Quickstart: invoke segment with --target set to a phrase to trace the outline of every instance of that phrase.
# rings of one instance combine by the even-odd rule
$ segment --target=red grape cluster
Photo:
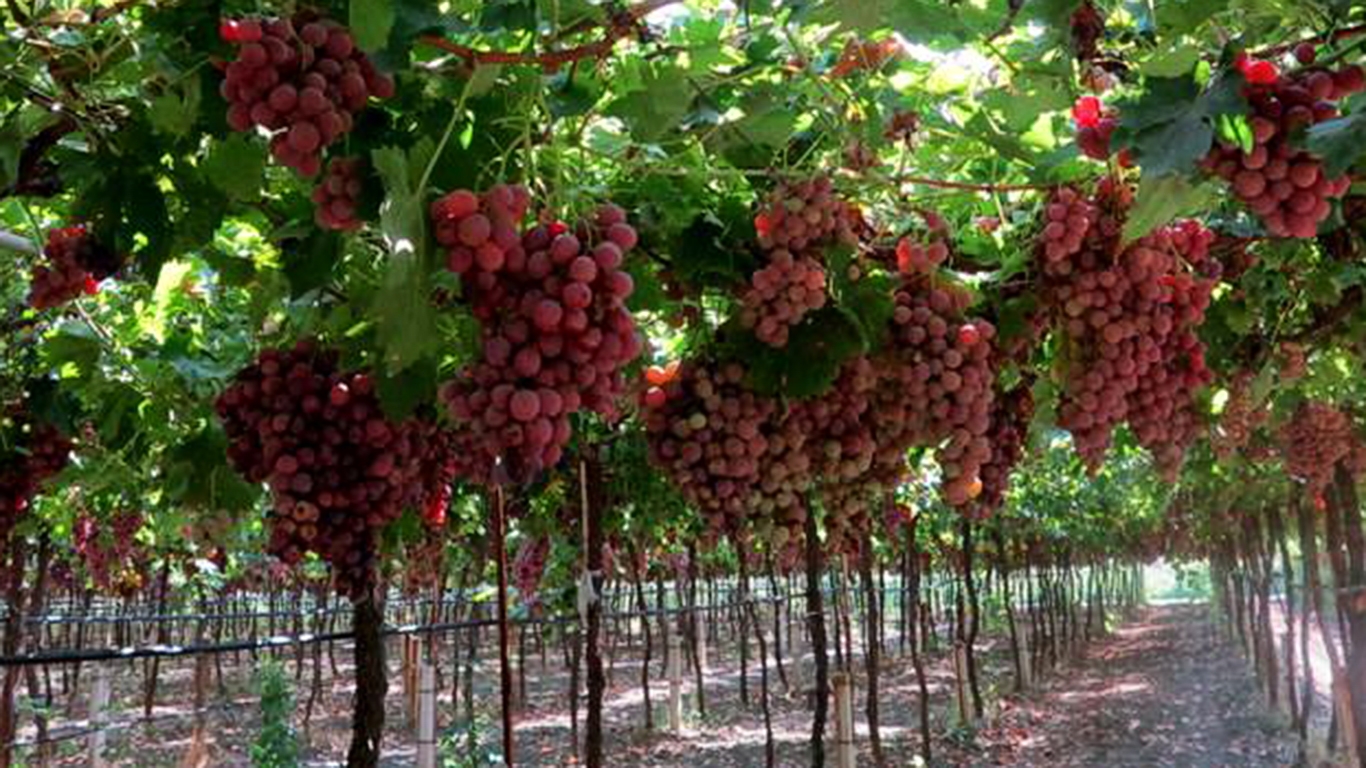
[[[827,284],[822,249],[836,243],[854,243],[861,224],[858,212],[837,195],[828,176],[796,183],[780,185],[770,196],[754,221],[759,244],[765,252],[768,263],[753,275],[750,286],[742,295],[741,322],[754,330],[761,341],[775,347],[786,346],[790,328],[798,324],[810,312],[824,306],[827,300]]]
[[[778,348],[786,346],[790,329],[809,313],[825,306],[827,299],[826,273],[824,267],[815,259],[807,256],[795,257],[789,250],[779,248],[770,254],[768,265],[753,273],[750,286],[742,296],[741,323],[752,330],[760,341]]]
[[[826,512],[825,523],[826,538],[822,546],[828,556],[838,553],[855,560],[860,554],[863,540],[872,527],[880,487],[853,482],[837,482],[822,485],[819,492],[822,505]]]
[[[367,56],[357,48],[350,33],[342,26],[328,20],[307,20],[302,16],[294,18],[225,20],[219,29],[222,39],[238,47],[236,59],[227,65],[220,91],[229,104],[226,121],[234,131],[247,131],[257,126],[273,133],[271,152],[279,162],[310,178],[321,170],[322,150],[353,129],[354,115],[366,106],[371,95],[382,100],[394,95],[393,79],[377,71]]]
[[[147,569],[151,563],[151,553],[139,543],[136,537],[144,522],[143,515],[133,510],[124,510],[115,514],[106,525],[87,513],[79,516],[73,526],[72,541],[76,552],[84,562],[86,571],[95,587],[108,595],[130,596],[136,593],[146,581]]]
[[[1305,483],[1308,491],[1314,497],[1319,497],[1332,481],[1337,465],[1352,458],[1359,443],[1348,415],[1332,405],[1321,401],[1310,400],[1301,404],[1288,421],[1283,424],[1279,433],[1281,448],[1288,472]]]
[[[1100,213],[1097,207],[1074,189],[1063,187],[1053,195],[1045,208],[1045,223],[1041,235],[1043,254],[1048,262],[1061,262],[1080,252],[1093,224],[1099,221]]]
[[[1123,213],[1132,198],[1125,188],[1108,181],[1091,204],[1083,204],[1073,190],[1062,190],[1048,206],[1040,246],[1045,282],[1044,298],[1057,325],[1067,337],[1070,361],[1059,411],[1059,425],[1071,432],[1079,455],[1094,469],[1107,452],[1114,427],[1127,420],[1140,442],[1156,454],[1159,466],[1169,473],[1179,462],[1199,426],[1192,409],[1192,392],[1210,381],[1202,345],[1193,332],[1202,324],[1214,282],[1193,274],[1193,267],[1205,263],[1214,234],[1191,221],[1163,228],[1120,250]],[[1085,215],[1061,215],[1084,206]]]
[[[1229,395],[1221,413],[1217,427],[1210,435],[1211,447],[1218,458],[1227,460],[1248,444],[1255,429],[1265,423],[1270,414],[1265,405],[1258,406],[1254,401],[1251,385],[1253,377],[1251,371],[1241,371],[1234,375],[1228,389]]]
[[[686,362],[679,368],[675,377],[660,388],[664,394],[662,402],[652,405],[647,392],[643,413],[652,460],[677,485],[688,502],[698,508],[714,530],[730,533],[740,531],[753,505],[756,491],[763,483],[773,483],[775,497],[789,476],[804,475],[810,462],[800,450],[782,451],[783,461],[773,461],[774,452],[769,440],[779,433],[780,416],[776,402],[745,387],[745,369],[736,362],[719,367],[705,362]]]
[[[1112,109],[1107,109],[1097,97],[1085,96],[1078,99],[1072,109],[1072,115],[1077,131],[1077,144],[1082,153],[1089,158],[1102,161],[1107,160],[1111,154],[1111,138],[1119,123],[1117,113]]]
[[[446,553],[445,529],[438,526],[425,525],[421,535],[406,547],[405,566],[402,571],[402,585],[404,593],[411,596],[438,586],[444,566]]]
[[[481,197],[461,189],[436,201],[431,208],[438,242],[448,248],[448,267],[462,278],[463,296],[482,325],[482,360],[462,370],[442,391],[451,414],[462,426],[460,439],[465,447],[461,472],[477,482],[490,482],[499,466],[509,479],[524,480],[557,463],[570,437],[570,415],[583,408],[613,419],[618,415],[617,401],[626,388],[620,371],[640,353],[642,343],[625,302],[635,288],[631,276],[621,268],[625,254],[635,246],[638,237],[618,206],[601,206],[593,222],[572,231],[564,223],[539,224],[521,234],[518,228],[531,200],[526,188],[498,185]]]
[[[821,396],[799,404],[794,410],[793,417],[803,420],[802,427],[811,456],[811,470],[820,481],[835,485],[851,484],[870,471],[876,452],[871,420],[875,419],[872,395],[879,382],[878,372],[867,357],[858,357],[846,363],[834,385]]]
[[[351,231],[359,228],[363,223],[358,216],[359,199],[364,189],[365,160],[359,157],[333,158],[329,163],[322,182],[313,190],[312,199],[315,205],[315,221],[321,228],[341,231]]]
[[[421,512],[423,520],[429,529],[444,529],[446,522],[453,490],[453,483],[459,472],[460,462],[457,454],[458,444],[455,434],[431,425],[425,425],[426,435],[426,456],[421,468]]]
[[[1246,80],[1245,94],[1252,111],[1250,119],[1254,142],[1252,150],[1221,142],[1214,145],[1204,162],[1207,168],[1231,184],[1234,192],[1261,220],[1269,233],[1278,237],[1313,238],[1319,226],[1331,213],[1331,200],[1345,194],[1352,181],[1345,175],[1330,179],[1320,158],[1294,144],[1297,131],[1338,116],[1337,100],[1366,89],[1366,73],[1356,65],[1333,70],[1314,66],[1313,46],[1296,50],[1302,66],[1292,72],[1281,72],[1272,62],[1252,60],[1244,55],[1236,63]]]
[[[516,553],[514,560],[514,579],[519,599],[525,607],[534,608],[540,604],[539,587],[546,567],[551,545],[550,537],[543,536],[535,538],[527,538],[523,540]]]
[[[15,406],[7,414],[0,411],[0,542],[7,540],[10,532],[28,510],[34,498],[43,488],[44,483],[61,472],[69,462],[72,443],[54,427],[36,422],[22,406]]]
[[[1279,347],[1279,377],[1286,382],[1296,381],[1306,376],[1308,369],[1308,355],[1304,345],[1294,342],[1282,342]]]
[[[903,238],[898,241],[895,251],[897,268],[901,275],[929,274],[942,265],[949,255],[948,244],[942,239],[936,238],[927,243],[917,243],[908,238]]]
[[[937,446],[936,455],[944,475],[941,490],[944,500],[955,507],[965,506],[982,492],[980,470],[991,454],[987,439],[993,396],[992,352],[995,329],[992,323],[964,316],[972,298],[968,292],[950,284],[938,285],[922,275],[906,279],[895,295],[892,350],[879,365],[887,380],[874,393],[878,453],[874,475],[885,482],[894,481],[904,470],[904,453],[911,446]]]
[[[95,295],[99,281],[114,274],[122,265],[122,259],[111,250],[96,242],[82,224],[70,227],[49,230],[43,256],[46,262],[35,265],[32,271],[28,304],[35,309],[42,310],[53,308],[71,301],[82,295]]]
[[[1027,381],[1006,392],[997,392],[994,398],[988,439],[991,449],[990,459],[981,467],[982,491],[974,507],[980,516],[987,516],[999,509],[1004,501],[1011,474],[1023,456],[1035,405],[1030,385]]]
[[[1104,17],[1091,0],[1084,0],[1071,15],[1070,22],[1073,50],[1077,60],[1081,62],[1090,62],[1099,57],[1099,41],[1105,33],[1105,22]]]
[[[291,349],[269,349],[236,376],[232,385],[217,399],[216,407],[230,440],[228,455],[235,468],[251,483],[268,483],[272,494],[269,550],[287,564],[297,564],[308,551],[317,554],[332,567],[339,592],[355,597],[374,583],[380,531],[422,496],[423,462],[429,460],[432,447],[427,427],[414,420],[397,425],[383,414],[369,374],[339,370],[337,353],[303,340]]]

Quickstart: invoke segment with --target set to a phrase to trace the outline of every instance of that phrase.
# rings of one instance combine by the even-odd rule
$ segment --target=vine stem
[[[421,44],[439,49],[460,57],[470,65],[485,64],[535,65],[548,69],[554,69],[565,64],[585,59],[600,59],[606,57],[620,40],[630,36],[637,31],[637,25],[646,15],[682,0],[646,0],[601,24],[606,30],[602,39],[570,48],[535,53],[476,49],[470,46],[456,43],[435,35],[422,35],[416,41]],[[576,24],[562,34],[586,30],[591,27]]]
[[[434,151],[425,168],[416,189],[420,194],[425,190],[436,165],[443,153],[455,128],[464,112],[464,107],[476,75],[472,73],[462,89],[459,99],[453,108],[453,112]]]
[[[1334,42],[1366,33],[1366,24],[1359,24],[1354,26],[1342,28],[1329,33],[1306,39],[1271,47],[1253,52],[1252,56],[1262,58],[1278,55],[1287,52],[1304,43],[1317,44],[1328,42]]]
[[[1036,191],[1052,189],[1056,185],[1048,184],[1013,184],[979,183],[949,181],[917,176],[899,176],[888,180],[893,182],[913,184],[935,188],[971,191],[991,194],[1003,192],[1022,191]]]
[[[21,253],[29,254],[33,255],[39,253],[38,249],[30,239],[13,233],[6,230],[0,230],[0,248]]]

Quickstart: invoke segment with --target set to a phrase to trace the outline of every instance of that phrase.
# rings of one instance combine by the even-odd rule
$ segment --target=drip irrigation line
[[[355,636],[351,630],[323,633],[302,633],[298,635],[275,635],[247,640],[182,645],[160,644],[138,647],[49,650],[36,653],[0,657],[0,668],[11,666],[53,665],[155,658],[169,658],[285,648],[350,640]],[[487,618],[429,624],[407,624],[386,627],[383,632],[384,637],[441,634],[498,626],[496,618]],[[673,616],[689,613],[694,609],[682,607],[618,613],[603,617],[611,621]],[[510,623],[516,626],[557,626],[577,623],[577,616],[535,617],[516,619]],[[761,601],[776,604],[795,597],[774,597]],[[701,611],[718,609],[714,607],[695,609]]]

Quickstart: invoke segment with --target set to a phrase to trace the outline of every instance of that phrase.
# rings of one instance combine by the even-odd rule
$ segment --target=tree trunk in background
[[[866,716],[869,732],[869,738],[874,764],[880,768],[885,765],[879,729],[878,680],[880,657],[880,644],[878,638],[879,618],[880,614],[876,586],[872,571],[873,551],[871,536],[865,534],[860,553],[860,573],[863,585],[865,608],[865,668],[867,692],[866,707]]]
[[[910,649],[919,695],[919,723],[921,742],[921,757],[926,766],[932,765],[932,745],[930,725],[929,696],[921,650],[921,640],[925,634],[912,631],[910,639]],[[907,548],[909,552],[909,571],[907,575],[908,583],[909,603],[917,614],[921,612],[920,592],[921,580],[921,563],[916,546],[915,523],[907,527]],[[920,617],[913,615],[910,621],[911,626],[915,627]]]
[[[23,584],[27,555],[24,537],[15,534],[10,549],[10,581],[7,587],[7,604],[9,609],[4,629],[3,644],[4,656],[17,655],[22,639],[24,600]],[[4,670],[3,682],[0,686],[0,766],[7,768],[14,764],[12,744],[17,732],[17,713],[14,708],[15,694],[21,668],[12,666]]]
[[[347,760],[347,768],[374,768],[378,767],[385,716],[385,704],[387,685],[383,639],[383,610],[377,590],[353,599],[354,653],[356,688],[352,738]]]
[[[600,598],[590,601],[587,610],[586,633],[586,666],[588,690],[588,708],[585,733],[585,763],[590,768],[600,768],[603,764],[603,725],[602,721],[605,680],[600,645],[602,606],[600,595],[604,556],[604,534],[602,528],[602,486],[601,471],[596,455],[587,455],[580,466],[584,473],[587,528],[587,560],[593,591]]]
[[[1344,537],[1348,553],[1347,579],[1338,585],[1348,622],[1351,640],[1347,671],[1351,696],[1358,764],[1366,766],[1366,534],[1363,530],[1363,520],[1354,480],[1340,465],[1337,469],[1337,480]]]
[[[495,557],[497,585],[497,626],[503,755],[505,764],[511,767],[514,763],[513,692],[509,649],[510,641],[510,628],[508,618],[506,525],[508,516],[508,507],[514,502],[506,497],[506,490],[498,487],[493,518],[493,553]]]
[[[704,680],[701,664],[699,645],[702,640],[697,617],[698,613],[697,574],[696,562],[697,558],[696,545],[690,542],[688,546],[688,584],[690,613],[689,622],[693,643],[692,662],[700,716],[705,718],[707,713]]]
[[[978,677],[975,645],[979,632],[979,618],[980,606],[973,572],[975,543],[972,536],[973,530],[972,521],[966,515],[962,520],[964,585],[967,595],[967,607],[966,658],[974,715],[979,720],[984,717],[985,711]]]
[[[1268,506],[1268,524],[1275,551],[1280,556],[1283,570],[1283,581],[1285,612],[1285,635],[1286,695],[1292,721],[1292,725],[1302,740],[1306,737],[1305,724],[1301,715],[1296,686],[1297,677],[1296,656],[1295,614],[1296,610],[1293,571],[1282,513],[1279,505],[1274,502]]]
[[[825,768],[824,735],[829,695],[828,662],[826,655],[826,640],[821,577],[821,551],[814,514],[808,512],[805,524],[807,618],[815,669],[814,709],[810,749],[811,768]]]
[[[654,724],[650,688],[650,666],[653,648],[651,627],[648,612],[648,607],[640,573],[636,570],[640,561],[634,543],[628,538],[627,551],[631,561],[629,571],[636,599],[637,609],[641,613],[644,638],[644,655],[641,668],[641,684],[643,697],[645,726],[647,730],[653,730]]]

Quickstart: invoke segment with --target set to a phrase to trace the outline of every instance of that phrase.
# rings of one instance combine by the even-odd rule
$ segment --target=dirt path
[[[1280,717],[1268,711],[1247,666],[1232,647],[1215,640],[1204,607],[1176,606],[1148,609],[1140,619],[1117,630],[1112,637],[1093,644],[1083,660],[1051,677],[1037,693],[1010,703],[998,724],[983,734],[984,755],[972,765],[1032,767],[1037,766],[1168,766],[1184,768],[1256,768],[1293,765],[1295,750],[1290,735],[1279,727]]]

